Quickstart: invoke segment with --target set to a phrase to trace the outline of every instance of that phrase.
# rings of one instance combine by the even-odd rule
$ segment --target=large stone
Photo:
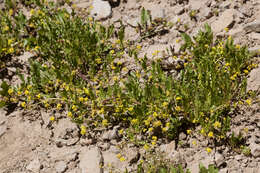
[[[260,20],[256,20],[256,21],[249,23],[244,26],[244,30],[247,32],[260,32]]]
[[[254,46],[256,47],[252,47],[248,49],[251,54],[253,54],[253,56],[255,56],[260,55],[260,46]]]
[[[55,168],[57,173],[62,173],[66,171],[67,167],[66,163],[64,161],[60,161],[56,163]]]
[[[233,9],[229,9],[225,11],[224,11],[220,17],[215,21],[211,24],[212,30],[214,33],[218,33],[222,31],[223,29],[228,28],[232,28],[232,27],[234,24],[235,23],[234,16],[236,12],[237,11]]]
[[[260,145],[255,143],[251,143],[249,147],[250,147],[251,150],[251,154],[255,157],[260,157]]]
[[[260,88],[260,67],[257,68],[252,70],[248,79],[247,90],[256,90]]]
[[[33,160],[32,160],[26,168],[28,170],[34,173],[39,173],[40,170],[42,166],[38,158],[37,158]]]
[[[110,5],[108,1],[96,0],[94,0],[92,4],[93,8],[91,11],[91,16],[92,16],[97,20],[103,20],[109,18],[112,14],[112,10]]]
[[[84,148],[79,155],[79,159],[80,161],[79,166],[82,172],[83,173],[103,173],[103,169],[102,167],[103,161],[103,157],[101,152],[99,148],[97,147],[93,147],[95,148]]]
[[[207,0],[190,0],[189,3],[191,6],[191,10],[199,10],[206,6],[207,5],[205,5]]]
[[[215,156],[215,162],[217,166],[220,166],[224,161],[224,156],[222,154],[218,153],[216,153]]]
[[[250,33],[249,36],[251,38],[256,40],[260,40],[260,33],[258,33],[252,32],[254,33]]]

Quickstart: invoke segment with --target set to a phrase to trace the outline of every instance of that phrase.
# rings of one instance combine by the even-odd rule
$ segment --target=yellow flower
[[[176,106],[175,109],[175,110],[179,112],[180,110],[181,112],[181,107],[180,106]]]
[[[252,103],[252,100],[251,99],[247,99],[245,102],[249,105],[253,104]]]
[[[240,49],[240,45],[236,45],[236,49]]]
[[[226,67],[230,66],[230,63],[226,63],[225,65]]]
[[[57,110],[60,110],[62,106],[59,102],[56,106]]]
[[[88,95],[89,95],[90,91],[89,93],[89,89],[85,88],[84,89],[84,93]]]
[[[203,127],[200,132],[201,134],[205,134],[205,131]]]
[[[157,136],[152,136],[152,140],[157,141]]]
[[[133,111],[133,107],[129,107],[128,110],[128,111],[132,112]]]
[[[155,128],[161,126],[162,124],[160,120],[157,120],[159,121],[155,121],[153,124],[153,128],[154,126]]]
[[[67,116],[71,118],[73,116],[72,112],[68,112]]]
[[[168,128],[167,127],[163,127],[162,130],[164,132],[168,131]]]
[[[132,125],[134,125],[138,124],[138,119],[132,119],[131,122]]]
[[[116,156],[119,160],[122,156],[119,152]]]
[[[153,147],[154,146],[156,145],[156,141],[152,141],[151,143]]]
[[[187,130],[187,134],[191,134],[192,131],[189,129]]]
[[[34,9],[31,9],[30,12],[31,15],[34,15],[35,11]]]
[[[148,130],[148,132],[152,132],[153,131],[153,127],[150,127]]]
[[[108,121],[109,120],[106,119],[102,120],[102,124],[103,126],[107,126],[108,125]]]
[[[112,63],[111,68],[113,70],[117,69],[116,68]]]
[[[50,118],[50,121],[54,121],[55,119],[54,115],[53,117],[52,115]]]
[[[227,32],[229,31],[229,28],[228,29],[227,27],[223,29]]]
[[[154,112],[153,115],[154,119],[155,118],[158,116],[157,112]]]
[[[36,96],[39,100],[41,98],[41,94],[40,93]]]
[[[163,107],[167,107],[168,106],[168,102],[163,102],[163,105],[162,103]]]
[[[11,45],[13,43],[13,39],[8,39],[8,45]]]
[[[82,102],[84,101],[84,98],[83,97],[79,97],[79,101]]]
[[[119,130],[119,134],[122,135],[124,133],[124,129],[120,129],[122,130]]]
[[[244,73],[247,74],[250,72],[247,70],[243,70]]]
[[[26,107],[26,103],[24,102],[22,102],[21,105],[24,109]]]
[[[9,95],[13,94],[14,90],[13,92],[13,89],[9,88],[11,89],[8,89],[8,93]]]
[[[73,105],[72,104],[72,109],[73,111],[77,111],[77,106]]]
[[[152,54],[154,56],[158,55],[158,54],[160,51],[159,50],[155,50]]]
[[[101,58],[97,58],[96,60],[97,64],[101,64],[102,63],[102,59]]]
[[[104,108],[101,108],[98,112],[98,114],[104,114],[105,111]]]
[[[212,151],[212,149],[208,147],[207,146],[206,151],[209,153],[213,152]]]
[[[114,76],[113,79],[114,81],[118,81],[118,77],[116,76]]]
[[[13,15],[13,9],[11,9],[10,8],[9,13],[10,16]]]
[[[8,53],[14,53],[14,48],[12,47],[8,49]]]
[[[196,145],[197,143],[194,139],[192,142],[193,145]]]
[[[19,96],[22,94],[21,91],[18,91],[17,94]]]
[[[182,99],[181,97],[176,97],[176,101],[178,101]]]
[[[112,50],[111,49],[110,54],[114,54],[115,52],[116,51]]]
[[[9,29],[10,28],[6,25],[3,29],[3,31],[8,31]]]
[[[208,134],[208,137],[214,137],[214,135],[212,131],[211,130]]]
[[[80,127],[81,129],[81,133],[80,131],[81,135],[85,135],[86,133],[86,127],[84,125],[80,125],[82,126]]]
[[[137,45],[136,48],[139,50],[142,48],[141,45]]]
[[[121,157],[120,160],[122,162],[124,162],[126,159],[123,157]]]
[[[215,129],[216,129],[221,127],[221,123],[218,121],[216,121],[213,125]]]
[[[150,146],[147,144],[145,144],[144,147],[145,150],[149,150]]]

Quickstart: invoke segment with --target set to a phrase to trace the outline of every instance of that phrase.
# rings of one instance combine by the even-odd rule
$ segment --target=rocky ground
[[[130,144],[123,144],[116,127],[109,131],[94,132],[86,138],[80,138],[79,129],[76,124],[67,119],[65,115],[56,113],[55,117],[60,117],[59,121],[51,123],[49,118],[53,112],[30,111],[26,112],[17,109],[11,112],[1,108],[0,113],[0,173],[27,173],[31,172],[52,173],[82,173],[98,173],[107,172],[111,169],[121,171],[127,169],[134,171],[136,167],[136,163],[142,159],[145,151]],[[174,24],[168,33],[160,35],[142,42],[142,56],[146,53],[148,57],[156,50],[162,52],[172,45],[178,53],[181,42],[175,41],[180,39],[180,32],[186,32],[193,35],[206,23],[210,24],[216,37],[227,37],[231,35],[237,44],[247,45],[250,51],[255,53],[255,58],[259,62],[260,46],[260,0],[228,0],[224,1],[206,0],[135,0],[110,1],[94,0],[90,2],[86,0],[75,0],[76,8],[88,8],[92,5],[91,15],[105,24],[116,23],[120,18],[126,27],[126,38],[134,41],[139,37],[135,29],[140,19],[140,12],[142,7],[151,11],[152,19],[163,18]],[[260,169],[260,118],[259,95],[250,108],[241,109],[240,114],[232,119],[232,130],[237,134],[241,132],[247,134],[246,144],[251,150],[251,155],[240,154],[225,146],[216,146],[210,154],[204,149],[212,144],[203,138],[181,134],[179,143],[172,141],[168,143],[161,143],[157,151],[165,156],[175,163],[190,169],[192,173],[198,173],[198,164],[202,163],[206,166],[213,164],[217,165],[221,173],[258,173]],[[252,71],[248,80],[248,90],[257,90],[260,86],[260,67]],[[27,51],[25,54],[15,58],[25,65],[31,54]],[[8,74],[13,77],[8,80],[15,82],[17,78],[14,74],[15,69],[9,68]],[[127,158],[122,163],[116,156],[120,153]],[[71,7],[65,6],[69,11]],[[195,16],[190,16],[193,11]]]

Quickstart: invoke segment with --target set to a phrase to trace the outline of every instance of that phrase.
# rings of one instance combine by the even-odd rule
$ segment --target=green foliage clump
[[[36,55],[30,62],[30,74],[28,78],[21,77],[23,82],[20,86],[8,87],[8,95],[2,95],[2,103],[15,103],[25,109],[36,109],[40,108],[48,110],[67,111],[67,116],[80,125],[82,135],[86,134],[88,130],[103,127],[109,128],[119,124],[121,128],[120,132],[125,133],[122,129],[126,129],[126,134],[131,140],[135,140],[135,135],[140,134],[152,142],[152,146],[156,145],[157,137],[175,138],[181,130],[185,129],[190,134],[194,133],[192,127],[201,126],[200,133],[211,138],[218,139],[225,138],[226,133],[229,129],[230,122],[229,113],[237,106],[237,102],[245,96],[246,79],[248,72],[257,65],[251,63],[247,49],[234,44],[231,38],[226,41],[219,40],[214,41],[212,31],[208,25],[193,38],[183,33],[184,43],[181,54],[170,58],[179,59],[184,63],[174,68],[179,77],[175,77],[162,68],[162,58],[158,57],[155,61],[149,57],[138,57],[140,46],[136,46],[124,40],[124,25],[117,29],[112,25],[105,27],[90,17],[86,19],[78,16],[74,10],[70,13],[63,9],[58,8],[53,4],[32,4],[36,5],[36,10],[31,10],[31,17],[27,19],[20,13],[9,19],[18,22],[14,27],[15,39],[23,32],[26,36],[22,39],[23,49],[33,51]],[[1,37],[3,44],[2,49],[7,48],[9,36],[2,32]],[[142,25],[147,26],[146,19],[142,19]],[[129,68],[129,62],[133,63],[134,68]],[[6,56],[4,52],[0,52],[0,57]],[[143,16],[149,16],[143,9]],[[52,121],[56,119],[51,116]],[[7,26],[8,23],[0,26]],[[151,147],[146,144],[146,148]]]

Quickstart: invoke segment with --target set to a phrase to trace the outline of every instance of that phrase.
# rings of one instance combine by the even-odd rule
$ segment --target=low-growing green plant
[[[31,17],[26,19],[20,12],[21,19],[11,19],[19,22],[16,29],[19,36],[23,31],[27,35],[22,41],[25,50],[34,52],[35,56],[30,61],[30,75],[26,79],[21,75],[23,83],[18,86],[4,86],[1,102],[5,104],[17,103],[22,109],[43,109],[63,112],[67,112],[68,118],[78,123],[81,129],[81,135],[86,135],[88,131],[100,127],[109,128],[116,125],[120,125],[119,132],[126,135],[136,142],[136,135],[144,135],[145,142],[137,141],[147,149],[155,147],[157,143],[157,138],[162,137],[173,139],[177,137],[179,132],[186,130],[192,135],[196,126],[201,126],[199,133],[212,139],[220,140],[225,138],[230,125],[230,115],[231,108],[235,107],[246,92],[246,78],[250,70],[257,66],[250,61],[250,57],[246,48],[234,44],[231,38],[226,41],[218,40],[214,42],[212,31],[208,25],[196,36],[192,38],[188,34],[183,34],[184,44],[181,49],[181,54],[170,58],[179,58],[183,63],[183,67],[174,69],[179,77],[174,77],[160,66],[163,59],[154,54],[157,58],[153,60],[149,57],[138,57],[139,48],[129,44],[124,39],[124,26],[117,30],[112,25],[105,27],[91,18],[83,18],[78,16],[74,10],[70,13],[52,4],[35,3],[36,8],[31,10]],[[147,11],[142,9],[142,25],[147,25]],[[134,62],[135,68],[127,67],[127,61]],[[51,117],[51,121],[55,121],[55,117]]]
[[[138,23],[137,33],[138,32],[139,32],[141,39],[140,37],[139,41],[142,41],[142,39],[153,37],[159,34],[160,35],[162,35],[168,32],[168,30],[171,26],[172,24],[167,22],[165,19],[161,18],[152,19],[152,17],[149,10],[147,10],[144,8],[142,8],[141,12],[140,23]]]
[[[200,171],[198,172],[203,173],[218,173],[218,169],[215,168],[214,165],[210,165],[209,164],[208,169],[204,166],[201,164],[199,165]]]

